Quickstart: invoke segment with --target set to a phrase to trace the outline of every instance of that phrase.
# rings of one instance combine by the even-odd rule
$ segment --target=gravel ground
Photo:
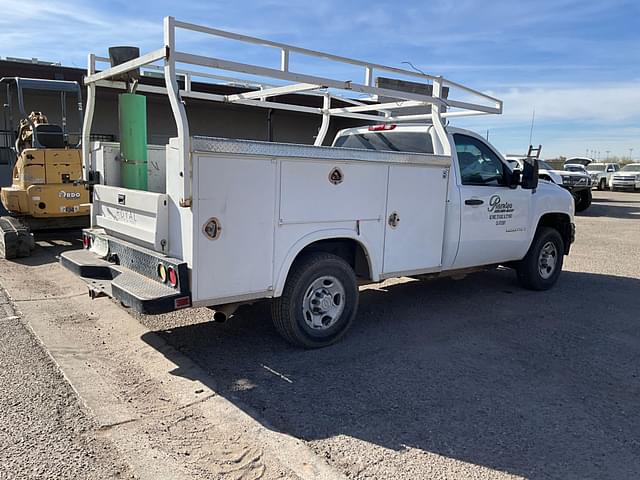
[[[211,373],[219,393],[258,415],[267,424],[305,440],[321,456],[353,478],[413,479],[418,478],[640,478],[640,315],[640,195],[594,191],[594,205],[577,219],[577,240],[557,286],[549,292],[529,292],[518,287],[513,271],[501,270],[469,276],[463,280],[413,281],[406,279],[387,283],[362,291],[360,312],[349,335],[340,344],[313,352],[291,348],[276,335],[264,304],[243,308],[227,325],[205,322],[211,315],[205,310],[142,319],[148,326],[161,331],[164,338]]]
[[[100,439],[92,421],[82,409],[76,396],[55,365],[20,319],[16,317],[3,292],[0,290],[0,434],[0,480],[49,479],[89,479],[130,478],[127,468],[121,465],[113,448],[109,443]]]
[[[318,351],[302,351],[289,346],[274,332],[265,303],[242,308],[227,324],[212,324],[210,310],[202,309],[139,319],[210,374],[210,387],[267,426],[303,439],[318,455],[353,479],[475,478],[640,479],[640,315],[640,195],[594,191],[594,206],[576,218],[577,240],[557,286],[549,292],[522,291],[510,270],[501,270],[469,276],[462,280],[414,281],[406,278],[363,289],[360,310],[352,331],[341,343]],[[109,443],[102,439],[55,366],[18,319],[6,319],[14,313],[0,310],[0,412],[0,478],[129,478]],[[219,445],[184,422],[176,422],[186,430],[166,431],[149,427],[158,443],[173,446],[183,438],[213,452]],[[141,383],[143,392],[160,386]],[[273,470],[274,475],[289,476],[286,471]],[[0,309],[7,306],[0,296]]]

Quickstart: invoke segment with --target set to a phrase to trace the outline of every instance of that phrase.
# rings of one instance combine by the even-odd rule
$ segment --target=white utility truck
[[[358,285],[401,276],[435,276],[500,265],[514,267],[523,286],[541,291],[555,284],[574,238],[573,199],[568,192],[548,182],[538,182],[536,161],[525,161],[523,171],[510,169],[501,155],[477,133],[445,126],[446,119],[460,116],[502,113],[501,101],[443,78],[333,55],[182,22],[166,17],[163,48],[98,72],[95,64],[107,59],[89,55],[88,98],[83,134],[86,178],[101,179],[92,186],[92,227],[84,231],[84,249],[63,253],[61,262],[89,282],[90,293],[108,295],[143,313],[159,313],[190,307],[209,307],[215,310],[214,319],[224,319],[239,305],[270,297],[275,327],[290,343],[309,348],[325,346],[342,337],[354,319],[358,305]],[[125,189],[95,172],[89,143],[97,86],[123,87],[113,76],[163,61],[166,88],[139,84],[138,92],[167,93],[178,131],[166,147],[165,192]],[[319,114],[319,129],[314,146],[191,136],[184,102],[192,98]],[[177,28],[271,48],[280,52],[281,64],[275,68],[185,53],[175,46]],[[192,90],[190,75],[221,79],[220,70],[274,80],[277,84],[239,94],[220,95]],[[363,82],[314,76],[294,70],[289,56],[318,58],[363,70]],[[373,75],[380,72],[402,79],[416,79],[426,85],[420,93],[378,86]],[[339,131],[331,146],[322,146],[332,116],[360,119],[366,126]],[[292,93],[316,96],[322,106],[310,107],[287,101]],[[197,72],[179,69],[176,64],[199,66]],[[177,73],[187,76],[182,89],[178,86]]]

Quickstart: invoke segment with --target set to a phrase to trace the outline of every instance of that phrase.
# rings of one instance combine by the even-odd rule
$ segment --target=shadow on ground
[[[640,220],[640,202],[633,206],[636,202],[602,202],[599,200],[595,200],[588,209],[577,214],[582,217],[603,217],[623,219],[629,219]],[[629,205],[621,205],[618,203],[626,203]]]
[[[59,262],[58,258],[60,254],[68,250],[78,249],[82,249],[81,229],[70,230],[66,230],[39,232],[34,234],[35,244],[35,248],[29,257],[13,259],[9,261],[28,266],[39,266]]]
[[[156,332],[210,373],[209,386],[270,427],[303,439],[328,441],[341,434],[400,452],[408,446],[531,478],[637,478],[640,474],[640,279],[583,273],[564,272],[556,288],[545,293],[520,290],[509,270],[471,275],[462,281],[406,282],[385,289],[362,291],[359,315],[349,335],[341,343],[321,350],[305,351],[289,347],[273,330],[265,304],[241,309],[228,324],[204,323]],[[145,339],[153,344],[153,333]]]

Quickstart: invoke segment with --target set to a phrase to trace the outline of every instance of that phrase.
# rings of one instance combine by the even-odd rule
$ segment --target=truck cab
[[[498,151],[492,145],[476,132],[454,127],[446,127],[450,143],[454,148],[448,182],[443,249],[443,270],[462,269],[477,266],[512,262],[525,256],[538,225],[549,221],[549,215],[564,215],[563,220],[556,225],[565,238],[567,251],[571,241],[571,224],[573,220],[574,204],[571,193],[548,182],[540,182],[534,190],[524,189],[514,177],[514,170]],[[362,127],[343,130],[338,133],[333,143],[335,147],[391,151],[406,151],[424,153],[433,153],[433,125],[388,125]],[[519,170],[515,168],[515,176],[520,175]]]

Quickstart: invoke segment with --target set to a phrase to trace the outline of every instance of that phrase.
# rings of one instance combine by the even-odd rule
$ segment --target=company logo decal
[[[60,197],[58,198],[71,199],[79,199],[80,197],[80,192],[70,192],[60,191],[58,195]]]
[[[489,205],[487,209],[489,213],[489,220],[495,220],[496,225],[505,225],[507,220],[512,219],[514,210],[512,202],[503,201],[499,195],[492,195],[489,201]]]

